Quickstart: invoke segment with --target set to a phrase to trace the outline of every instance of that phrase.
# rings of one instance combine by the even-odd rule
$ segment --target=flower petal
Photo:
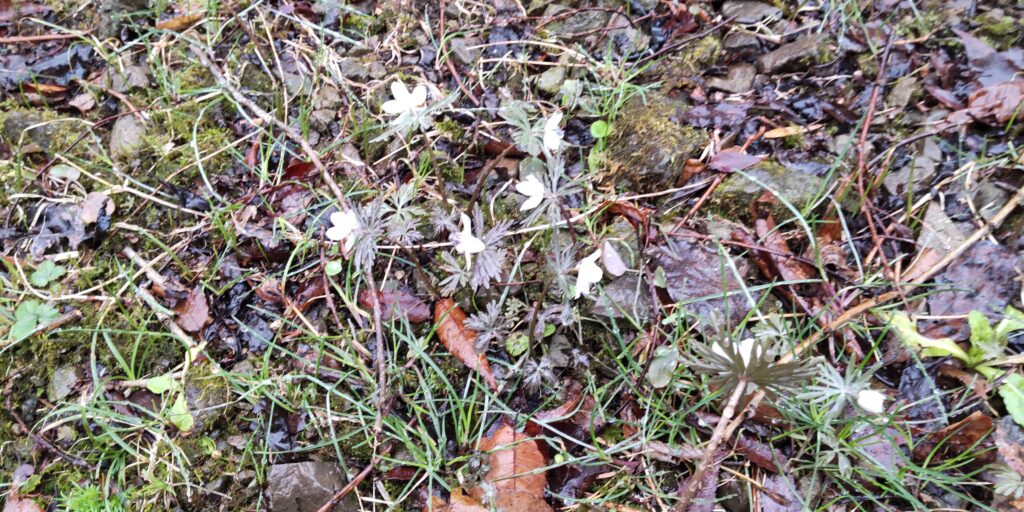
[[[578,267],[578,272],[576,284],[575,298],[579,298],[582,295],[589,295],[591,286],[600,282],[603,277],[603,270],[595,263],[602,253],[600,249],[589,256],[582,259]]]
[[[881,392],[870,389],[866,389],[858,392],[856,399],[858,405],[866,411],[875,414],[881,414],[885,412],[885,401],[887,396]]]
[[[526,201],[524,201],[520,207],[519,211],[528,211],[533,209],[540,205],[543,200],[543,195],[529,196]]]
[[[393,98],[397,101],[404,104],[408,103],[411,95],[407,87],[402,80],[399,79],[392,82],[390,86]]]
[[[537,196],[542,196],[546,191],[543,184],[538,179],[535,175],[530,175],[525,179],[516,184],[515,189],[521,194],[532,197]]]
[[[346,238],[346,234],[339,226],[334,226],[326,230],[325,235],[329,240],[334,241],[340,241]]]
[[[405,105],[402,101],[398,100],[390,100],[385,102],[381,105],[381,109],[386,113],[393,115],[404,113],[406,110]]]
[[[427,97],[427,89],[424,85],[420,84],[415,87],[411,94],[409,98],[409,102],[410,106],[415,107],[422,107],[426,103]]]

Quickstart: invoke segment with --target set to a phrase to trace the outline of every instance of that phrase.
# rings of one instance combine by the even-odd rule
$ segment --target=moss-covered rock
[[[810,205],[818,195],[826,182],[822,177],[787,167],[769,159],[740,173],[734,173],[724,180],[711,195],[709,203],[712,212],[725,218],[751,221],[753,216],[751,205],[764,193],[769,189],[780,198],[801,210]],[[778,223],[792,217],[792,213],[780,200],[772,213]]]
[[[607,171],[598,178],[603,186],[613,186],[638,192],[648,192],[671,187],[688,159],[697,157],[710,138],[706,132],[683,124],[681,117],[689,107],[686,103],[659,95],[650,95],[646,104],[639,98],[634,99],[619,112],[613,124],[607,147]]]

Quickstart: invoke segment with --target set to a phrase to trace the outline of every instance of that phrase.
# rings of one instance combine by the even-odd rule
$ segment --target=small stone
[[[137,65],[131,65],[125,67],[123,71],[113,66],[109,67],[104,78],[105,86],[118,92],[124,93],[134,89],[143,89],[149,87],[149,79],[147,75],[147,68]]]
[[[366,65],[358,59],[352,58],[342,58],[339,63],[339,70],[342,77],[349,80],[356,81],[365,81],[368,76],[368,69]]]
[[[920,89],[917,78],[911,76],[907,76],[897,81],[887,96],[885,103],[889,108],[893,109],[898,113],[904,109],[910,102],[912,98]]]
[[[757,37],[745,32],[734,32],[729,34],[724,38],[723,45],[726,50],[737,51],[742,50],[755,49],[760,47],[760,41]]]
[[[755,200],[769,189],[799,210],[811,204],[823,186],[823,178],[796,168],[790,168],[771,160],[767,160],[745,170],[741,173],[732,173],[713,191],[709,202],[712,212],[727,218],[753,222],[751,207]],[[772,212],[777,223],[781,223],[794,215],[780,200]]]
[[[76,366],[59,366],[54,372],[47,387],[47,399],[52,402],[57,402],[64,399],[70,395],[82,377],[80,369]]]
[[[146,128],[144,124],[133,115],[122,115],[113,125],[110,138],[109,146],[112,156],[116,159],[126,160],[134,157],[143,146],[143,138],[146,133]]]
[[[339,91],[336,87],[330,86],[325,86],[318,91],[313,98],[313,109],[333,109],[339,107],[343,102]]]
[[[771,73],[810,59],[821,51],[822,47],[828,39],[828,35],[821,33],[800,38],[796,41],[783,45],[773,51],[758,58],[757,63],[757,70],[764,73]]]
[[[345,486],[345,479],[336,464],[326,462],[308,461],[304,462],[272,465],[270,469],[266,494],[270,502],[269,507],[270,512],[308,512],[317,510],[322,506],[339,490]],[[353,498],[348,497],[334,509],[337,510],[358,510],[358,505]]]
[[[754,66],[747,64],[741,64],[731,67],[726,78],[713,78],[708,81],[709,87],[736,94],[740,94],[751,91],[756,73]]]
[[[768,4],[754,1],[730,1],[723,4],[722,9],[722,13],[724,17],[729,18],[735,16],[735,23],[747,24],[756,23],[768,18],[775,18],[781,16],[782,12],[779,8]]]
[[[929,206],[921,223],[921,230],[917,243],[920,247],[933,249],[941,256],[950,253],[962,244],[966,239],[965,235],[947,215],[939,203],[933,202]]]
[[[584,37],[605,27],[608,21],[608,13],[604,11],[575,9],[561,4],[550,4],[545,10],[543,16],[548,20],[573,9],[576,13],[549,24],[545,27],[555,36],[565,38]]]
[[[472,64],[480,57],[481,53],[480,48],[473,48],[473,46],[479,45],[480,41],[474,38],[460,38],[453,38],[449,43],[449,48],[457,61],[463,64]]]
[[[537,84],[538,89],[546,94],[553,95],[559,92],[560,88],[566,77],[566,68],[559,66],[549,68],[538,77]]]
[[[378,61],[373,61],[369,66],[369,74],[370,78],[377,80],[383,79],[388,73],[387,69],[384,64]]]
[[[608,170],[598,178],[604,186],[615,186],[639,193],[651,192],[673,186],[687,159],[697,157],[710,138],[705,131],[687,125],[681,118],[689,107],[685,102],[656,94],[649,94],[646,105],[641,98],[633,99],[622,108],[612,126],[607,148]]]
[[[943,153],[936,137],[932,137],[925,140],[919,153],[915,155],[911,163],[897,170],[890,171],[883,180],[883,184],[890,193],[897,195],[907,194],[909,188],[916,188],[917,184],[928,183],[934,175],[939,164],[943,158]]]

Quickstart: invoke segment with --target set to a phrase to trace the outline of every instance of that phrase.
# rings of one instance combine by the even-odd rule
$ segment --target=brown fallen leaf
[[[155,25],[158,30],[167,30],[177,32],[183,31],[204,18],[203,14],[194,14],[190,15],[179,16],[159,22]]]
[[[1024,80],[1012,80],[981,88],[971,94],[966,108],[952,112],[946,119],[954,125],[966,124],[974,120],[998,124],[1004,124],[1017,117],[1024,103]]]
[[[463,311],[451,298],[439,300],[435,306],[434,313],[434,320],[437,325],[437,334],[442,344],[458,359],[468,367],[479,372],[492,389],[497,390],[497,383],[489,364],[484,354],[478,354],[475,348],[476,332],[465,326],[466,315]]]
[[[382,320],[387,321],[399,320],[405,317],[412,325],[428,321],[431,317],[430,307],[419,298],[402,289],[389,289],[376,292],[381,306]],[[368,309],[372,308],[372,298],[370,290],[363,290],[359,292],[358,301],[361,306]]]
[[[103,213],[108,217],[114,213],[115,209],[115,204],[107,195],[101,192],[90,192],[81,203],[81,217],[83,222],[87,225],[97,222]]]
[[[792,126],[780,127],[769,130],[762,136],[766,139],[784,138],[816,130],[822,126],[821,124],[813,124],[806,126]]]
[[[747,154],[738,148],[729,148],[715,154],[710,160],[708,164],[708,168],[720,172],[729,173],[745,169],[761,162],[764,157]]]
[[[921,461],[928,460],[934,462],[940,461],[951,455],[961,454],[973,448],[993,431],[993,421],[991,417],[979,411],[976,411],[964,419],[949,425],[936,432],[929,434],[919,441],[913,450],[914,460]],[[990,462],[995,454],[990,450],[978,456],[979,462]],[[939,453],[934,453],[937,448]]]
[[[42,95],[59,95],[67,92],[68,88],[62,85],[42,83],[24,83],[22,85],[26,91],[35,92]]]
[[[173,310],[177,313],[179,325],[185,330],[189,332],[196,332],[205,327],[210,320],[208,305],[201,285],[197,285],[190,293],[187,299]]]
[[[490,470],[484,477],[494,488],[498,494],[497,506],[503,511],[528,510],[539,512],[552,509],[543,499],[547,483],[546,473],[541,471],[546,465],[545,457],[537,441],[524,433],[518,433],[509,425],[503,425],[490,436],[483,439],[477,445],[477,450],[490,452],[489,460]],[[477,486],[470,493],[481,502],[485,493],[483,488]]]

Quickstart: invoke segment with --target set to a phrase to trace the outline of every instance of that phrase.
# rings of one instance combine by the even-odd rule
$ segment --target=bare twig
[[[735,414],[740,400],[746,391],[747,384],[746,377],[739,379],[723,410],[722,414],[714,430],[711,438],[700,461],[696,464],[694,473],[690,478],[680,498],[677,510],[681,512],[686,512],[693,498],[700,489],[702,480],[705,472],[711,464],[712,460],[723,440],[732,434],[726,431],[731,419]]]

